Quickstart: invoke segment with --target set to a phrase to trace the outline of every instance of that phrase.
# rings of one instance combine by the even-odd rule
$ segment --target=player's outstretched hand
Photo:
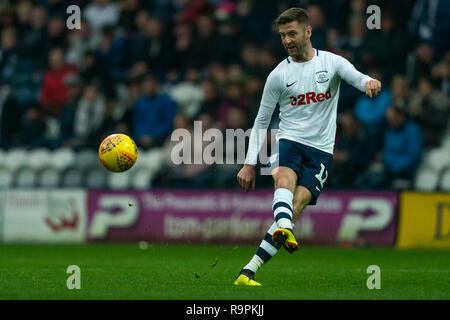
[[[252,190],[256,189],[255,188],[255,166],[246,164],[242,168],[237,175],[237,180],[240,186],[247,192],[251,189]]]
[[[371,98],[376,97],[379,92],[380,92],[381,88],[381,82],[377,80],[371,80],[366,82],[366,95]]]

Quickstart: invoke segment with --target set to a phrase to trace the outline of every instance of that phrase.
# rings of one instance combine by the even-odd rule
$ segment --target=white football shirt
[[[361,73],[346,59],[330,52],[315,49],[314,58],[306,62],[297,63],[290,57],[285,59],[269,74],[264,88],[259,110],[252,128],[249,143],[249,147],[245,163],[255,165],[257,161],[258,153],[261,148],[276,105],[280,104],[280,121],[277,139],[287,139],[316,148],[332,155],[335,141],[337,109],[340,85],[342,79],[364,93],[366,82],[373,79]]]

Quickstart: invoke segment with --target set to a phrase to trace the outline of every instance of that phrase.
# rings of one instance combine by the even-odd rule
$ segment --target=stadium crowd
[[[170,133],[177,128],[192,130],[194,120],[201,120],[203,129],[250,128],[257,112],[265,80],[270,72],[286,55],[273,21],[283,9],[294,6],[305,7],[310,13],[313,47],[334,52],[349,59],[357,69],[382,81],[384,87],[378,97],[370,99],[343,82],[341,86],[333,172],[329,176],[329,188],[390,189],[395,179],[412,180],[425,150],[438,146],[449,123],[450,23],[450,1],[389,1],[339,0],[322,1],[294,0],[269,1],[245,0],[98,0],[88,1],[36,0],[0,1],[1,44],[0,49],[0,148],[7,150],[18,146],[30,148],[96,148],[106,135],[117,132],[128,134],[136,141],[140,149],[171,148]],[[240,165],[173,165],[168,158],[155,180],[154,186],[177,187],[238,187],[235,177]],[[81,9],[81,29],[69,30],[66,26],[66,7],[76,3]],[[381,6],[381,30],[368,30],[366,9],[371,3]],[[271,177],[257,177],[258,186],[271,186]],[[272,128],[277,126],[277,118],[275,113]]]

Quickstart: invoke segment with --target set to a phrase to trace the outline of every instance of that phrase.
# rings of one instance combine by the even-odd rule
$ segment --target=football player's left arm
[[[362,92],[364,92],[367,96],[372,98],[377,96],[381,89],[381,82],[366,75],[360,72],[355,68],[353,64],[346,59],[340,56],[336,55],[336,59],[335,61],[336,65],[336,69],[339,75],[345,82],[354,87]]]

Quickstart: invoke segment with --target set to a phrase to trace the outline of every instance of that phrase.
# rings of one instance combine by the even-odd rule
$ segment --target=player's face
[[[298,57],[302,57],[304,53],[307,48],[307,43],[310,37],[311,28],[308,26],[303,28],[296,20],[287,24],[279,25],[279,31],[283,45],[287,51],[289,55],[296,58]]]

